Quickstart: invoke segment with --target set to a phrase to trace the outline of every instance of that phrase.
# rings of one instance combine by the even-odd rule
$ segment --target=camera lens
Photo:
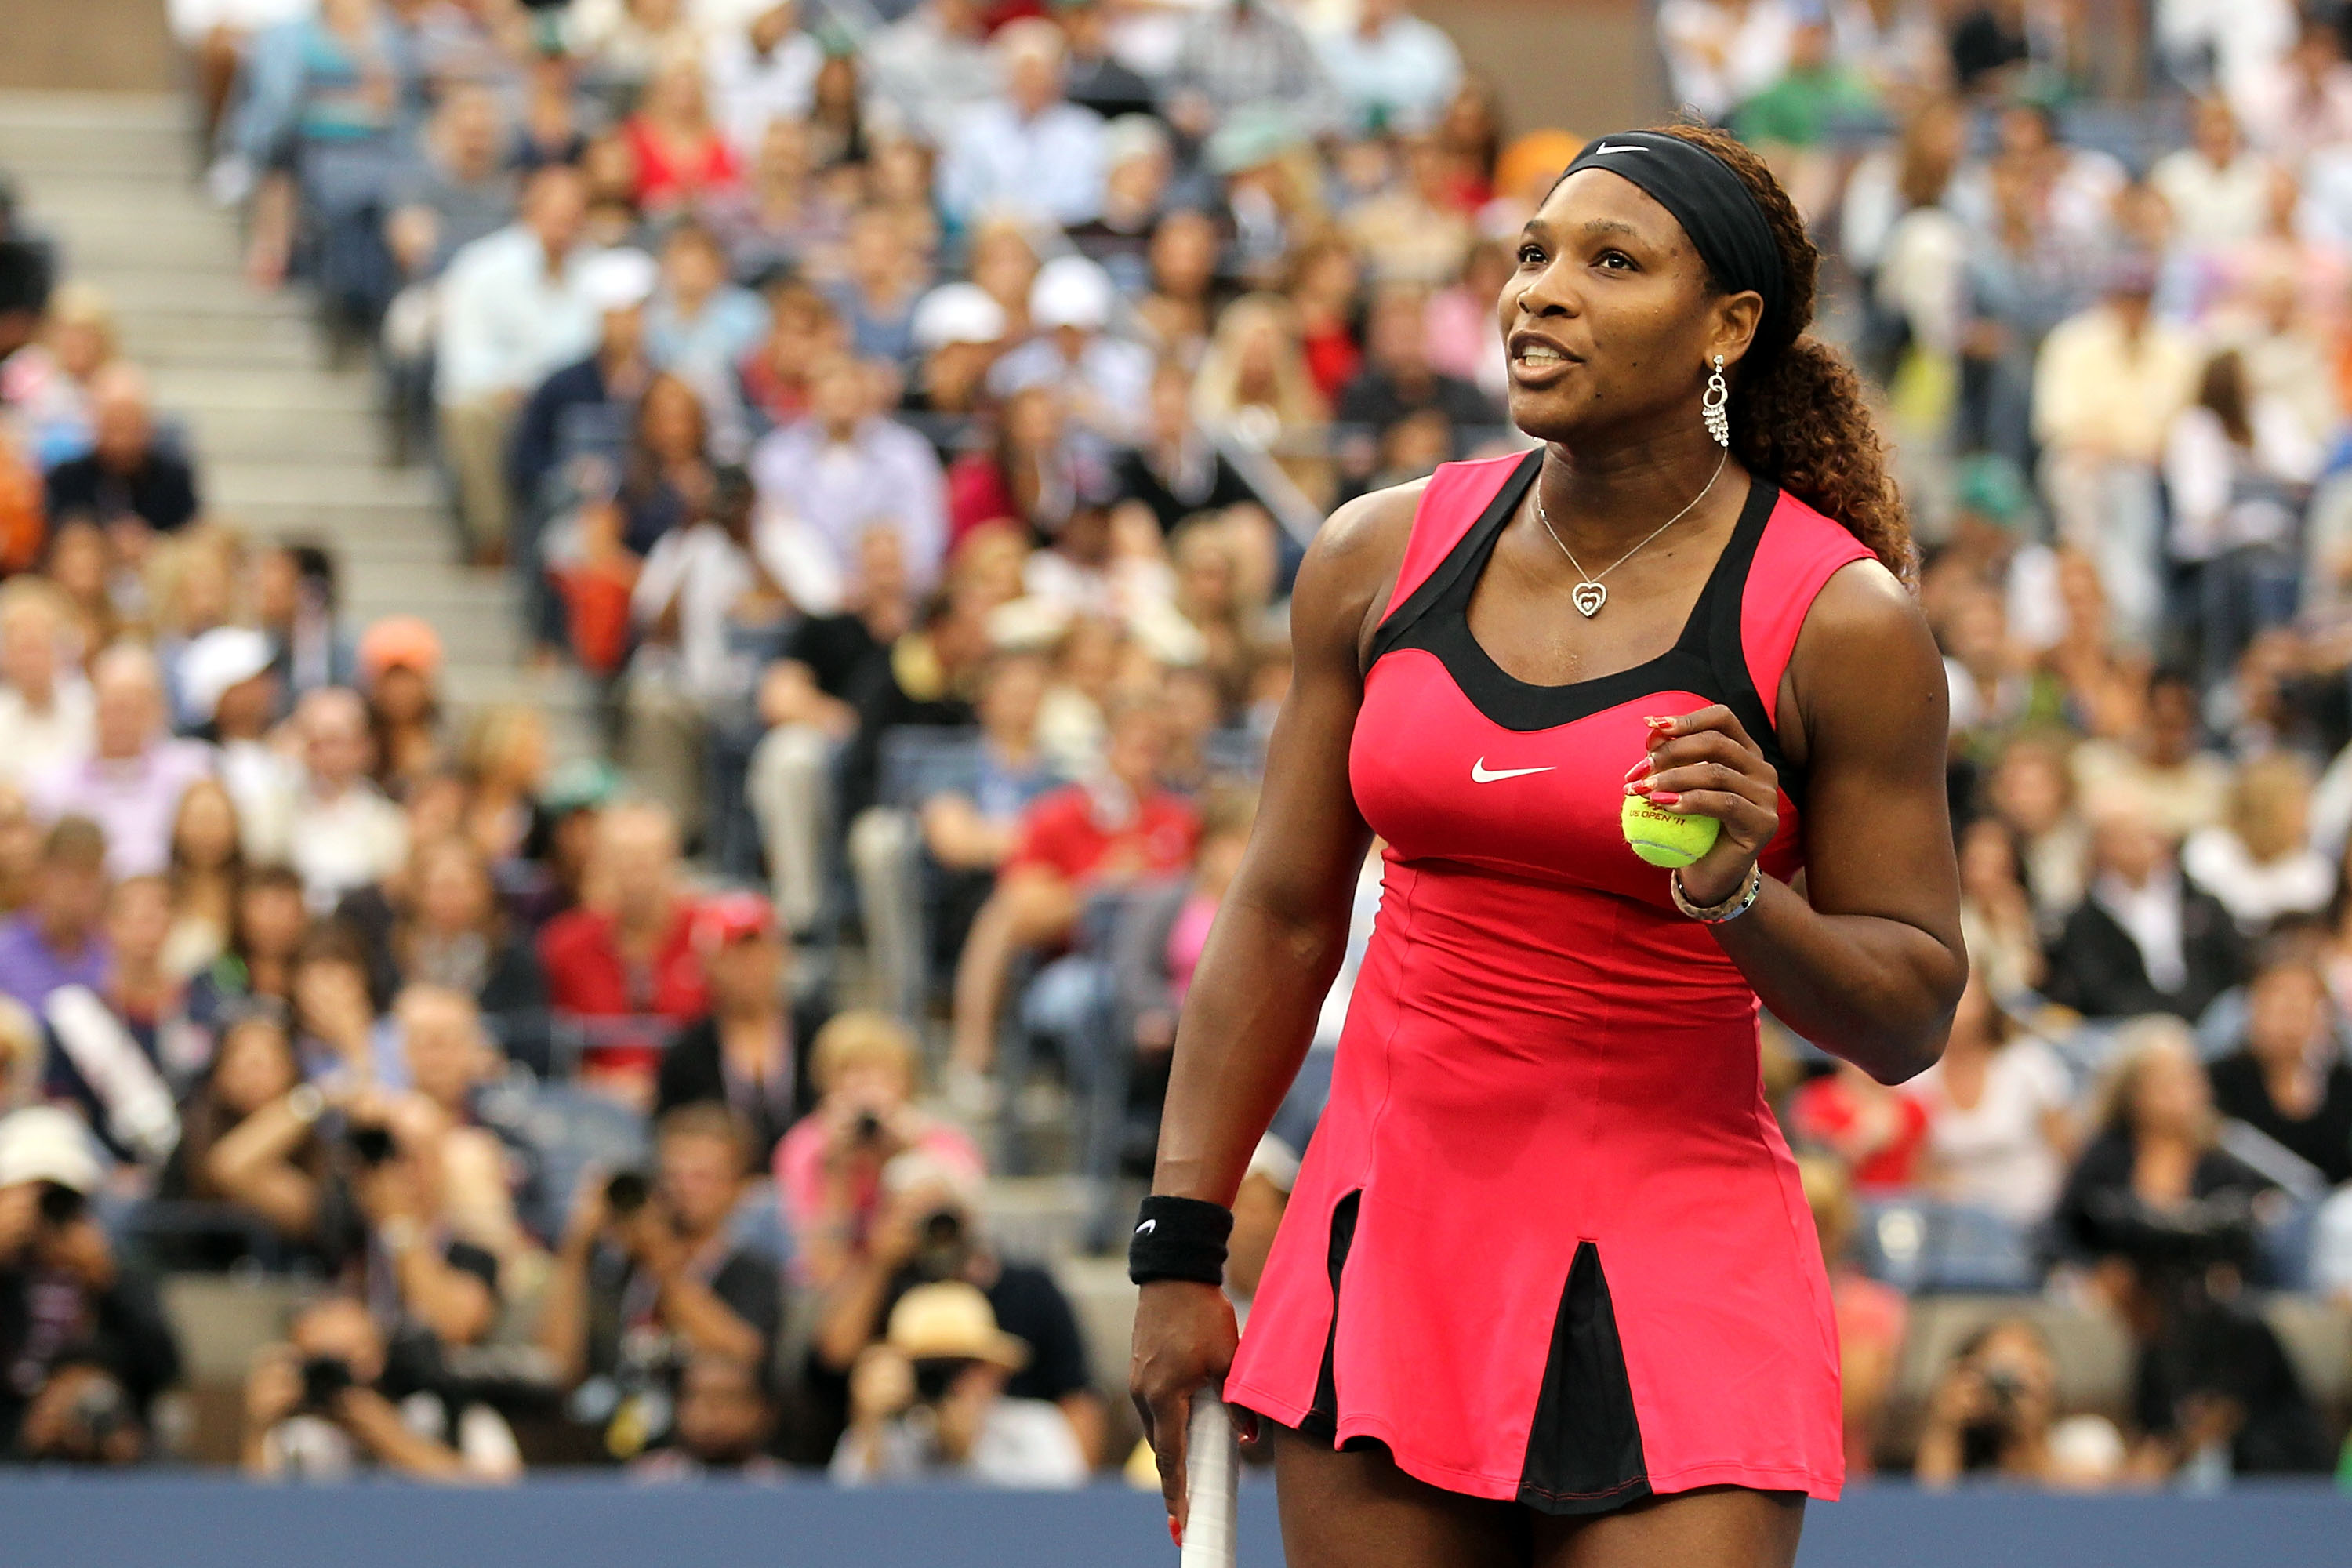
[[[63,1227],[76,1223],[87,1210],[87,1198],[81,1192],[55,1183],[42,1183],[37,1201],[41,1222],[51,1227]]]

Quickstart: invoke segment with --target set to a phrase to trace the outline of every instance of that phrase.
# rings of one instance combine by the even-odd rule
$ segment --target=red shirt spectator
[[[1200,829],[1192,805],[1172,792],[1158,791],[1141,802],[1129,820],[1120,824],[1098,807],[1095,791],[1086,784],[1073,784],[1042,796],[1027,811],[1017,840],[1003,868],[1006,872],[1031,866],[1047,868],[1074,882],[1086,882],[1098,876],[1166,875],[1190,865]]]
[[[1801,1140],[1830,1147],[1851,1165],[1854,1188],[1864,1192],[1883,1192],[1913,1185],[1928,1126],[1928,1112],[1917,1099],[1877,1084],[1850,1064],[1841,1062],[1837,1073],[1811,1080],[1797,1091],[1790,1104],[1791,1130]]]

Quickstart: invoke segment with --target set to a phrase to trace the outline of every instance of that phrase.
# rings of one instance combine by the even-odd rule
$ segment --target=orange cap
[[[428,622],[413,616],[394,616],[374,622],[362,637],[356,653],[362,678],[372,684],[390,668],[405,666],[429,679],[436,674],[443,660],[443,648],[437,634]]]

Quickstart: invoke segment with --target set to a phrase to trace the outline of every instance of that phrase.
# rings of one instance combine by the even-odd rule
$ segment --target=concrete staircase
[[[17,184],[27,218],[60,241],[66,274],[103,289],[117,313],[127,355],[151,372],[160,411],[181,421],[192,435],[207,511],[257,539],[314,538],[338,553],[346,617],[354,631],[384,614],[415,613],[437,626],[449,658],[445,696],[458,716],[487,702],[523,701],[549,713],[559,756],[589,748],[588,694],[574,675],[523,670],[517,598],[508,576],[457,566],[437,477],[428,467],[387,468],[375,382],[370,367],[333,368],[307,300],[298,289],[264,293],[242,277],[237,221],[210,205],[194,182],[194,156],[184,101],[171,95],[0,92],[0,166]]]

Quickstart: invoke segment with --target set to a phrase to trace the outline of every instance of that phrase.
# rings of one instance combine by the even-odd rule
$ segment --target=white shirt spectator
[[[967,222],[995,210],[1042,216],[1065,227],[1090,221],[1099,211],[1107,170],[1104,148],[1105,122],[1093,110],[1066,101],[1050,104],[1034,116],[1025,116],[1009,101],[998,100],[979,104],[964,115],[949,144],[940,179],[940,200],[950,214]]]
[[[2149,184],[2165,198],[2172,211],[2175,236],[2179,242],[2198,249],[2212,249],[2242,243],[2259,237],[2266,231],[2274,169],[2268,161],[2243,150],[2226,165],[2217,165],[2195,148],[2180,148],[2158,160],[2148,174]]]
[[[1460,56],[1451,38],[1440,28],[1405,10],[1402,0],[1372,0],[1357,24],[1324,32],[1316,39],[1320,58],[1354,130],[1424,131],[1437,120],[1458,90],[1462,70]]]
[[[2227,826],[2217,826],[2201,828],[2185,840],[2181,865],[2195,883],[2220,901],[2243,931],[2262,931],[2284,914],[2316,915],[2325,910],[2335,890],[2335,874],[2330,862],[2308,847],[2266,863],[2255,860],[2243,841]]]
[[[600,315],[581,284],[588,252],[576,247],[551,272],[545,245],[526,227],[518,223],[463,247],[453,258],[442,281],[436,384],[436,397],[445,405],[467,404],[499,394],[526,394],[556,369],[587,356],[598,343]]]
[[[641,626],[651,626],[674,604],[677,608],[677,637],[675,646],[642,645],[632,664],[635,669],[674,675],[677,688],[702,703],[716,703],[748,691],[756,675],[751,659],[730,650],[727,626],[736,605],[756,584],[751,561],[719,524],[704,520],[687,529],[672,531],[658,540],[646,559],[633,594],[633,616]]]
[[[1087,1464],[1066,1417],[1057,1405],[1045,1400],[1000,1397],[990,1405],[964,1464],[950,1469],[936,1461],[931,1438],[911,1421],[899,1417],[884,1425],[873,1464],[865,1463],[855,1433],[844,1436],[830,1467],[833,1480],[845,1484],[908,1480],[944,1473],[988,1486],[1033,1489],[1078,1487],[1087,1479]]]
[[[47,708],[36,709],[14,687],[0,687],[0,777],[21,785],[41,773],[89,751],[93,736],[93,700],[87,682],[76,677],[60,677]]]
[[[824,60],[822,47],[805,31],[793,30],[764,53],[755,48],[748,25],[718,34],[707,49],[707,68],[711,110],[723,133],[747,165],[754,160],[770,121],[777,119],[804,120],[813,103],[814,80]]]
[[[2045,1118],[2072,1103],[2072,1083],[2063,1065],[2048,1045],[2031,1036],[2012,1039],[1990,1057],[1976,1104],[1963,1109],[1950,1096],[1941,1063],[1920,1075],[1907,1089],[1928,1110],[1926,1151],[1933,1163],[1937,1191],[1946,1198],[1996,1212],[2021,1226],[2031,1226],[2049,1215],[2065,1173],[2060,1156],[2044,1133]]]
[[[865,49],[862,59],[874,90],[867,106],[869,116],[881,123],[898,122],[911,114],[919,121],[919,128],[940,145],[950,142],[963,113],[998,93],[1003,75],[997,58],[980,37],[946,27],[928,3],[881,31]]]
[[[369,781],[361,779],[331,798],[310,791],[297,803],[289,835],[289,862],[303,880],[307,900],[315,911],[331,910],[342,895],[379,881],[401,867],[409,852],[405,816]]]
[[[947,541],[945,479],[930,443],[906,426],[877,416],[858,421],[846,440],[831,439],[817,421],[809,418],[770,434],[754,447],[748,466],[764,505],[763,531],[776,514],[798,522],[828,550],[839,582],[848,579],[859,536],[869,527],[887,524],[901,534],[909,582],[918,594],[928,592],[939,581]],[[756,547],[768,556],[764,540]]]
[[[1795,10],[1781,0],[1751,0],[1738,6],[1718,0],[1660,0],[1656,23],[1672,89],[1677,101],[1713,121],[1725,118],[1738,105],[1780,78],[1787,67],[1796,24]]]

